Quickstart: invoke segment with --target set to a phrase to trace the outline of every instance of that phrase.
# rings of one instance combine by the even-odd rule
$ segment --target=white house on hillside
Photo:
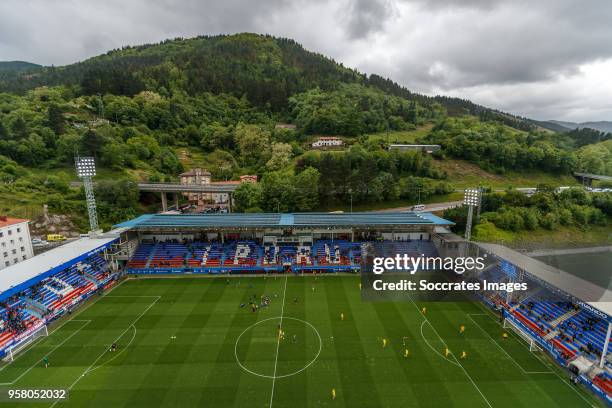
[[[337,137],[329,136],[322,136],[318,138],[318,140],[312,143],[312,147],[314,148],[331,147],[339,147],[344,145],[344,144],[343,140]]]

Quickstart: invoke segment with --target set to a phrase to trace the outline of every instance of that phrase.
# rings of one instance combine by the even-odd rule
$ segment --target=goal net
[[[529,350],[533,352],[534,351],[542,351],[542,347],[533,339],[533,337],[511,319],[505,318],[503,321],[503,328],[512,330],[516,334],[529,345]]]
[[[22,334],[23,337],[14,345],[6,349],[6,356],[2,359],[7,362],[12,362],[17,354],[35,341],[42,337],[48,336],[47,324],[43,324],[37,328],[33,329],[31,332]]]

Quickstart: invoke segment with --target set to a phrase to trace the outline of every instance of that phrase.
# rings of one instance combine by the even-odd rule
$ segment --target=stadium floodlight
[[[468,215],[466,225],[465,238],[469,241],[471,237],[471,231],[474,207],[479,206],[480,204],[480,194],[481,192],[479,188],[477,189],[472,188],[470,189],[466,189],[464,195],[464,203],[468,208]]]
[[[479,206],[480,190],[478,189],[466,189],[464,195],[464,204],[470,206]]]
[[[75,160],[77,173],[78,177],[82,178],[87,177],[92,177],[96,175],[95,162],[93,157],[77,157]]]
[[[93,187],[92,177],[96,175],[95,165],[95,161],[93,157],[81,157],[77,156],[75,159],[75,164],[78,177],[82,179],[85,192],[90,225],[91,232],[95,232],[98,231],[98,225],[94,192]]]

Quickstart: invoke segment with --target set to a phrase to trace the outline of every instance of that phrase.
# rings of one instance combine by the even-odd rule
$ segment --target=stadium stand
[[[3,355],[7,348],[15,344],[22,334],[33,328],[50,322],[70,310],[93,294],[99,289],[113,283],[114,276],[110,271],[107,262],[99,254],[94,254],[79,262],[75,263],[44,279],[12,295],[0,303],[0,355]]]
[[[353,270],[360,267],[362,242],[352,242],[342,239],[337,240],[316,240],[313,245],[283,243],[278,245],[266,244],[262,245],[253,240],[228,241],[224,243],[185,240],[181,242],[174,240],[159,242],[145,241],[140,244],[127,265],[127,273],[154,273],[183,272],[188,271],[198,273],[241,273],[246,272],[261,273],[287,267],[294,272],[313,270],[324,272],[328,271]],[[437,252],[433,242],[424,240],[415,241],[398,241],[393,243],[395,253],[405,253],[411,256],[434,256]]]
[[[553,291],[537,282],[524,277],[532,288],[531,292],[522,299],[510,301],[500,292],[488,292],[484,298],[485,303],[497,310],[503,310],[506,319],[511,319],[537,340],[540,345],[551,353],[561,365],[566,367],[573,361],[580,358],[586,359],[593,368],[591,374],[580,377],[588,385],[608,401],[612,401],[612,364],[607,360],[602,370],[597,365],[604,349],[608,323],[600,316],[582,307],[571,299],[565,298],[557,291]],[[496,282],[505,282],[516,281],[516,274],[508,270],[500,263],[482,273],[478,279]]]

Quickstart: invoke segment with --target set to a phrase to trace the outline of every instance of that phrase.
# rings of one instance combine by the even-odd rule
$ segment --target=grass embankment
[[[417,143],[417,139],[421,137],[426,136],[432,129],[434,125],[430,123],[418,127],[414,130],[400,131],[383,132],[372,134],[367,135],[370,141],[377,141],[383,143],[393,143],[412,144]]]
[[[590,226],[586,228],[574,226],[560,226],[556,230],[552,231],[540,228],[535,230],[526,230],[515,232],[511,231],[501,230],[491,223],[483,223],[475,227],[472,236],[473,240],[478,241],[498,243],[519,249],[563,248],[596,246],[605,245],[612,245],[612,231],[609,220],[608,225],[604,226]]]

